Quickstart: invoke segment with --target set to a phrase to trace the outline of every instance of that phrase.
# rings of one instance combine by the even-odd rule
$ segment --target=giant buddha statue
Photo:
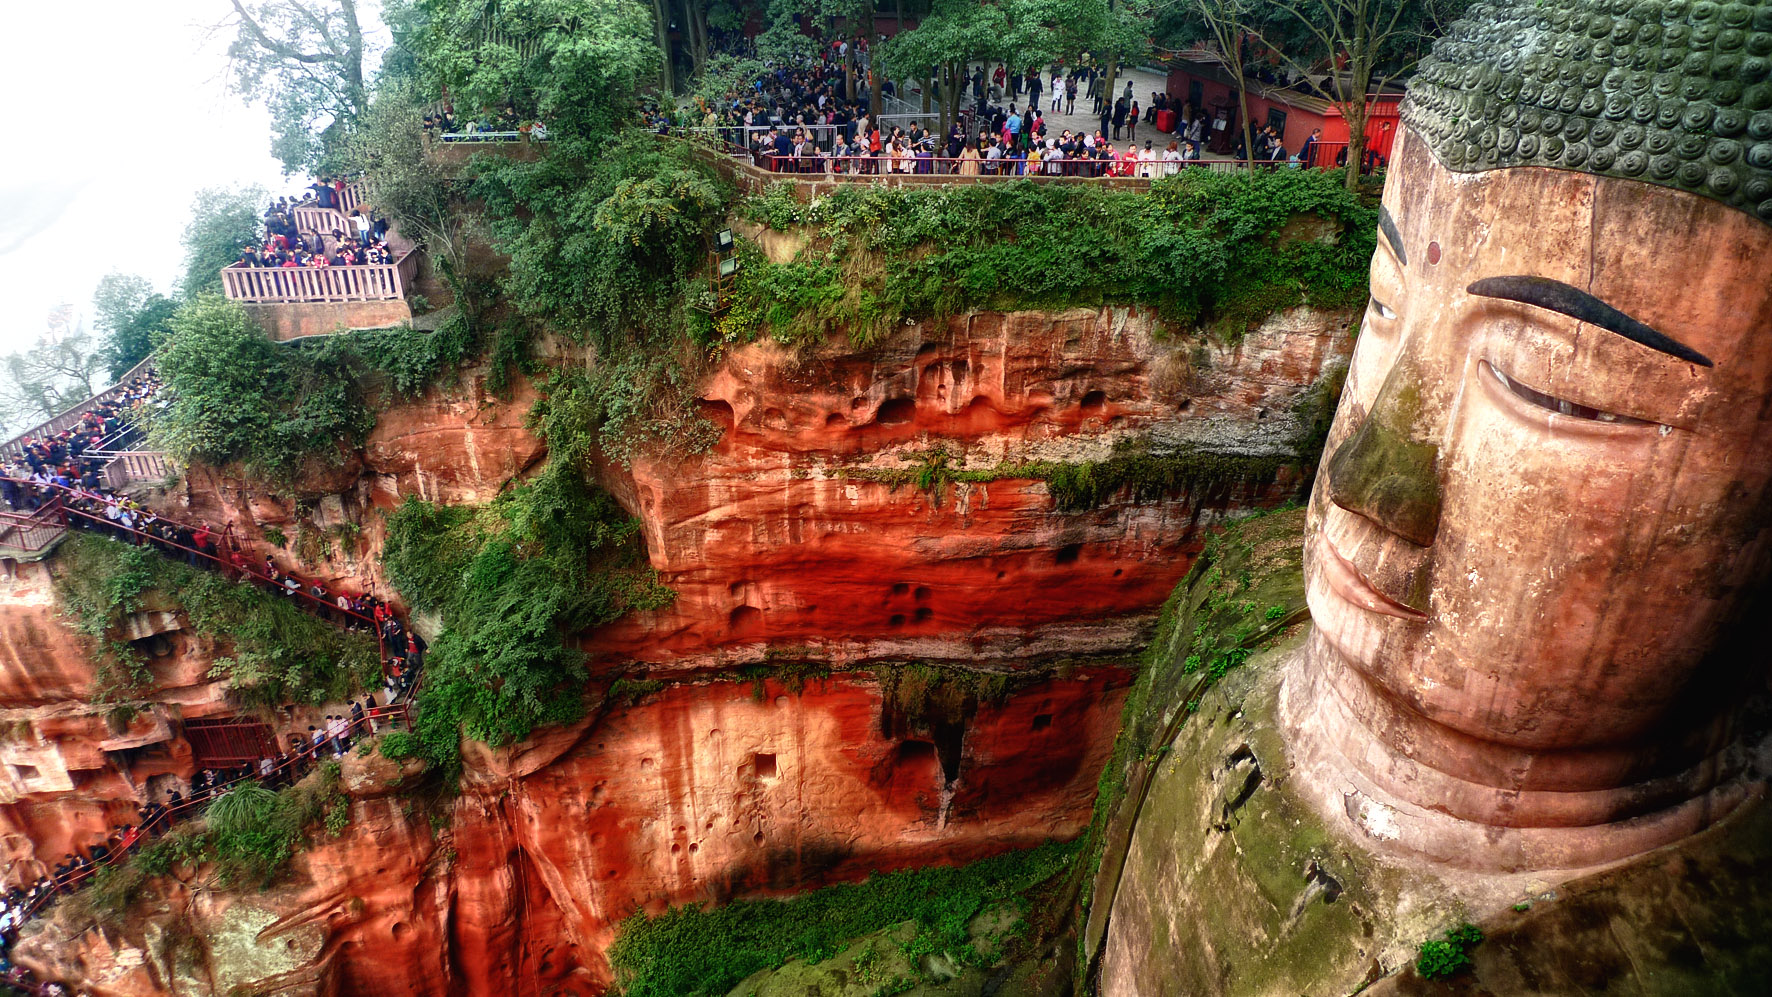
[[[1322,808],[1375,841],[1468,868],[1504,871],[1577,868],[1641,852],[1705,828],[1758,790],[1736,712],[1748,695],[1767,686],[1772,573],[1772,4],[1674,0],[1512,0],[1474,5],[1422,65],[1409,93],[1382,200],[1369,306],[1310,505],[1305,568],[1314,628],[1302,666],[1287,678],[1283,707],[1301,786]]]

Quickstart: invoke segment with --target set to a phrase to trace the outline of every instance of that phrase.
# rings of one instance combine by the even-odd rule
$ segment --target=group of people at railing
[[[363,205],[354,205],[346,213],[341,196],[347,184],[342,179],[322,178],[310,186],[317,194],[311,201],[291,203],[287,197],[272,203],[264,215],[264,242],[244,244],[235,268],[291,268],[391,264],[397,256],[388,243],[389,220]],[[310,206],[333,209],[329,216],[336,224],[328,231],[301,231],[297,223],[296,208]]]
[[[327,753],[340,758],[356,737],[394,723],[409,724],[408,703],[420,679],[427,645],[422,636],[405,628],[389,604],[369,593],[334,592],[316,580],[306,586],[295,573],[281,571],[267,553],[261,570],[228,525],[218,532],[205,521],[193,525],[163,518],[128,497],[84,486],[66,476],[66,467],[21,478],[10,475],[21,468],[8,467],[9,477],[0,478],[0,493],[14,511],[58,509],[66,516],[68,527],[94,530],[125,542],[148,546],[193,565],[216,568],[236,579],[260,584],[336,624],[376,632],[381,649],[384,681],[381,706],[374,691],[309,727],[307,734],[289,732],[287,749],[233,769],[202,769],[182,791],[174,785],[162,799],[141,803],[138,823],[122,825],[81,854],[69,853],[62,864],[29,884],[16,885],[0,902],[0,981],[33,993],[51,993],[5,962],[5,955],[20,925],[58,894],[79,886],[103,864],[121,859],[174,821],[191,814],[231,787],[247,780],[273,787],[294,783]]]
[[[1151,178],[1172,174],[1197,157],[1197,151],[1183,150],[1177,140],[1160,149],[1149,139],[1142,149],[1130,142],[1120,149],[1100,134],[1074,133],[1067,128],[1058,136],[1047,135],[1043,121],[1038,119],[1026,130],[1005,126],[994,135],[984,132],[968,143],[957,123],[944,143],[914,122],[908,132],[895,126],[883,137],[877,129],[869,134],[865,144],[852,145],[838,133],[827,150],[805,131],[796,131],[791,137],[777,128],[760,137],[751,152],[754,163],[774,172],[850,175],[910,174],[915,175],[1102,177]]]
[[[392,698],[387,705],[376,705],[373,695],[360,702],[350,702],[348,712],[326,716],[325,725],[309,725],[309,734],[289,733],[288,750],[262,756],[257,761],[225,768],[204,768],[194,775],[184,791],[170,787],[162,800],[150,800],[137,806],[137,822],[117,825],[78,851],[65,853],[64,860],[28,883],[16,883],[0,895],[0,982],[22,992],[45,996],[69,993],[60,983],[36,981],[29,972],[11,964],[10,951],[21,927],[53,900],[84,885],[102,867],[123,861],[164,833],[174,823],[203,811],[212,801],[237,786],[250,783],[274,789],[295,784],[327,756],[341,759],[359,737],[410,725],[409,706]]]
[[[423,116],[422,125],[425,134],[443,142],[492,142],[547,141],[550,136],[546,124],[537,117],[519,116],[513,104],[508,103],[501,109],[484,108],[475,116],[458,119],[451,103],[446,100],[438,109]]]
[[[70,484],[77,482],[98,488],[99,474],[117,452],[128,449],[140,440],[144,419],[160,403],[157,396],[162,386],[157,373],[150,369],[98,395],[73,424],[54,432],[20,440],[16,449],[8,454],[7,476],[47,483],[58,480]]]

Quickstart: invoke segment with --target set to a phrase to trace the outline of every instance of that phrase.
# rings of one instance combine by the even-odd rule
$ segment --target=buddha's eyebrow
[[[1466,288],[1470,294],[1519,302],[1562,313],[1668,355],[1705,367],[1715,367],[1709,358],[1622,312],[1593,296],[1570,285],[1548,278],[1536,276],[1501,276],[1480,279]]]
[[[1407,254],[1398,228],[1394,219],[1386,207],[1381,205],[1379,209],[1378,226],[1381,233],[1387,238],[1394,253],[1401,264],[1407,266]]]

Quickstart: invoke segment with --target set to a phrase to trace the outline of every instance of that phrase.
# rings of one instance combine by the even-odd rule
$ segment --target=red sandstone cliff
[[[1106,458],[1121,441],[1277,454],[1291,444],[1293,405],[1350,347],[1346,317],[1290,312],[1230,347],[1165,341],[1150,315],[1112,310],[963,317],[937,329],[910,326],[866,356],[830,347],[806,356],[759,344],[735,350],[704,384],[704,411],[726,431],[713,451],[687,462],[605,468],[604,483],[642,520],[651,563],[680,596],[672,606],[586,635],[585,646],[606,662],[635,662],[677,683],[634,706],[615,702],[507,752],[469,751],[465,790],[430,821],[365,783],[347,835],[303,856],[288,883],[260,897],[175,887],[140,925],[103,937],[66,922],[20,945],[26,962],[96,983],[103,994],[214,994],[245,980],[277,980],[287,994],[598,993],[609,978],[602,951],[632,909],[758,892],[791,891],[884,868],[968,859],[1081,829],[1117,720],[1125,673],[1116,667],[1189,563],[1204,520],[1285,498],[1295,483],[1136,502],[1122,495],[1089,512],[1057,512],[1043,482],[1007,477],[932,492],[870,480],[941,449],[970,470],[1035,459],[1071,463]],[[296,498],[273,496],[214,469],[193,469],[167,513],[230,523],[243,535],[360,523],[358,548],[300,568],[304,574],[375,584],[381,509],[409,494],[447,503],[484,501],[544,456],[521,422],[530,396],[499,402],[469,376],[458,390],[386,412],[365,449]],[[942,738],[900,716],[874,679],[857,670],[753,700],[750,685],[696,675],[776,650],[860,668],[877,661],[936,659],[1025,676],[1001,702],[986,702]],[[33,696],[61,703],[84,697],[81,656],[44,650],[67,639],[30,636],[59,629],[46,604],[31,613],[0,606],[0,710]],[[0,809],[19,830],[4,840],[55,861],[62,851],[21,814],[74,815],[96,797],[73,784]],[[177,924],[211,940],[181,978]],[[1079,656],[1101,663],[1061,674],[1049,662]],[[179,740],[171,723],[160,743],[176,765]]]

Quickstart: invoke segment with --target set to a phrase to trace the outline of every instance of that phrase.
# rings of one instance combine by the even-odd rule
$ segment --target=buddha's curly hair
[[[1542,166],[1638,180],[1714,198],[1772,224],[1772,0],[1720,3],[1709,0],[1508,0],[1477,3],[1438,41],[1411,84],[1402,119],[1448,169],[1469,172],[1516,166]]]

